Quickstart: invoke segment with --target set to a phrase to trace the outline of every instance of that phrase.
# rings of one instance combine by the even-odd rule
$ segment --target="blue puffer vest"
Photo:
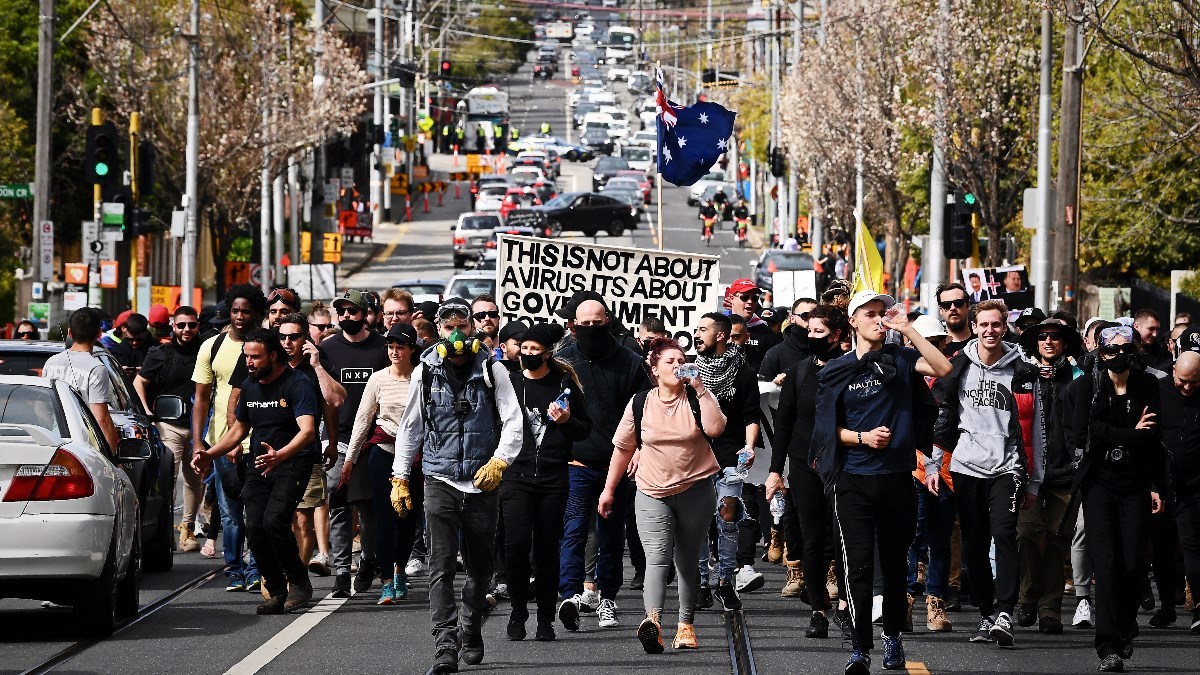
[[[435,349],[430,349],[421,357],[425,368],[422,378],[429,384],[422,393],[426,429],[422,459],[422,471],[427,475],[436,475],[458,480],[470,479],[493,455],[499,443],[499,425],[491,372],[484,376],[484,369],[491,366],[490,354],[486,349],[475,355],[475,364],[462,390],[456,398],[446,373],[443,358],[437,354]],[[470,411],[460,415],[455,412],[455,400],[467,401]]]

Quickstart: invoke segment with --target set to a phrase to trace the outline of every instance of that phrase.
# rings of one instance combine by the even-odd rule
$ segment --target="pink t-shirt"
[[[711,448],[698,427],[686,396],[682,394],[669,402],[662,402],[657,389],[652,389],[647,396],[642,422],[642,449],[636,475],[637,489],[650,496],[660,498],[684,492],[697,481],[711,477],[719,471],[719,465]],[[702,421],[710,438],[718,436],[724,431],[726,419],[713,395],[707,391],[699,398]],[[614,448],[624,451],[636,449],[632,400],[626,409],[613,439]]]

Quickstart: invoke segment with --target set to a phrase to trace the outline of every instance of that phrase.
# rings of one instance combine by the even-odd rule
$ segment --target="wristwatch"
[[[863,439],[862,432],[858,430],[857,435],[858,445],[863,445]]]

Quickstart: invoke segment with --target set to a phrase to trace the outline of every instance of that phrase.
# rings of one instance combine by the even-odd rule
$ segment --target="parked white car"
[[[613,65],[609,67],[607,74],[607,78],[609,82],[623,81],[627,80],[630,74],[630,68],[622,66]]]
[[[98,638],[111,634],[120,619],[137,614],[139,599],[140,567],[140,540],[137,492],[122,466],[148,460],[151,446],[145,439],[124,438],[117,449],[110,448],[84,400],[63,381],[32,376],[0,375],[0,543],[0,597],[44,600],[72,606],[80,629]]]

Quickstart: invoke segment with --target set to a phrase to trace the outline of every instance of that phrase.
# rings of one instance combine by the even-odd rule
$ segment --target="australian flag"
[[[728,149],[736,115],[719,104],[708,102],[698,102],[690,106],[680,106],[668,100],[664,92],[664,80],[662,70],[656,68],[657,100],[657,168],[664,180],[678,186],[692,185],[703,177]]]

